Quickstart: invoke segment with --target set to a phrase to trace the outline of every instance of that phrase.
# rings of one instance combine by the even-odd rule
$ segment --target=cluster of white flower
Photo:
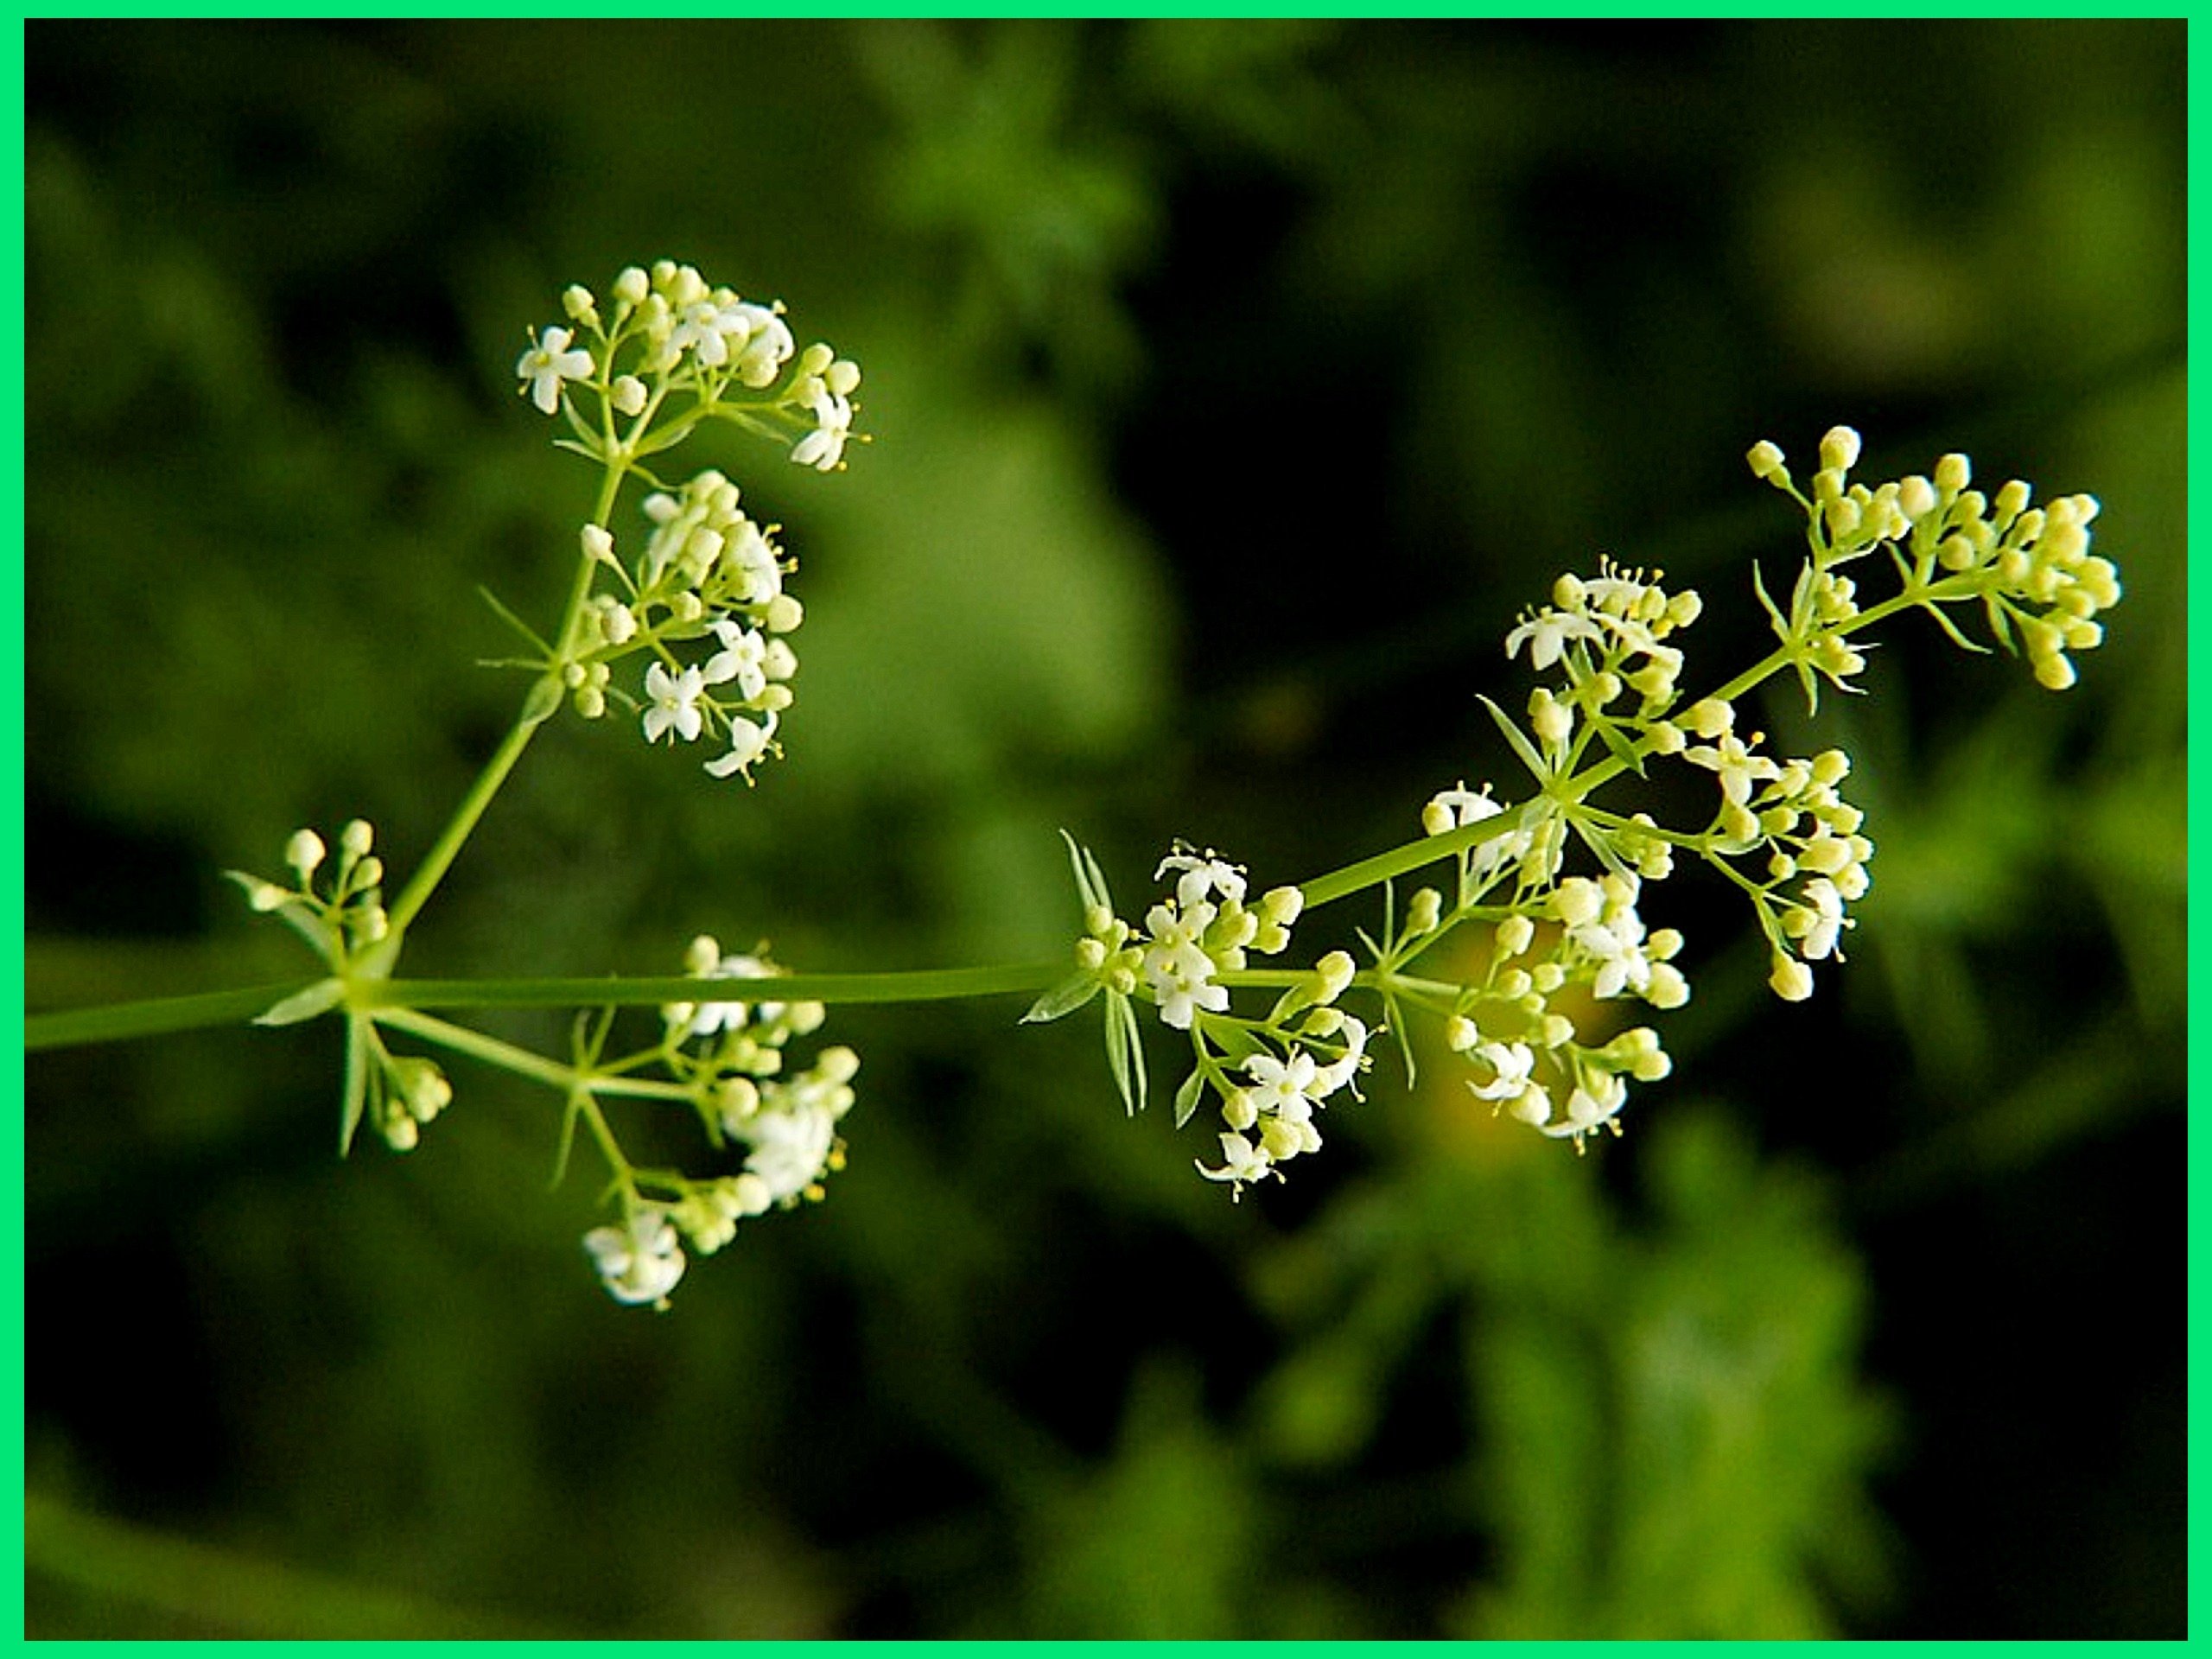
[[[694,267],[663,259],[648,270],[632,265],[616,277],[608,315],[588,289],[573,284],[563,296],[569,324],[538,330],[515,367],[522,391],[547,416],[566,411],[578,448],[595,456],[630,459],[653,454],[702,419],[720,418],[767,429],[798,430],[791,459],[824,472],[840,467],[854,421],[861,370],[820,342],[798,352],[780,305],[747,302],[728,287],[710,286]],[[577,394],[588,394],[592,407],[578,409]]]
[[[1684,654],[1668,638],[1693,624],[1702,612],[1702,599],[1692,589],[1670,595],[1658,582],[1661,573],[1626,570],[1602,558],[1599,575],[1586,579],[1563,574],[1554,585],[1552,605],[1527,612],[1505,640],[1509,658],[1528,644],[1531,665],[1539,672],[1561,668],[1565,683],[1560,692],[1540,684],[1528,703],[1530,723],[1552,767],[1562,763],[1580,722],[1605,718],[1639,738],[1665,725],[1661,717],[1673,701]],[[1637,704],[1624,713],[1612,706],[1630,691],[1637,694]],[[1664,734],[1654,737],[1654,747],[1664,753]]]
[[[694,1100],[716,1147],[741,1146],[747,1149],[738,1173],[703,1180],[659,1173],[634,1177],[670,1194],[665,1200],[645,1200],[626,1186],[624,1223],[594,1230],[584,1240],[611,1294],[626,1302],[661,1304],[685,1267],[683,1243],[709,1255],[731,1241],[739,1221],[823,1197],[823,1178],[843,1166],[844,1149],[836,1128],[854,1103],[858,1056],[847,1046],[827,1046],[804,1071],[785,1074],[787,1045],[819,1029],[827,1012],[817,1001],[717,1001],[664,1007],[664,1039],[658,1057]],[[770,982],[788,972],[762,954],[725,954],[713,936],[701,935],[688,948],[684,965],[694,977]]]
[[[647,741],[694,741],[711,731],[727,735],[728,750],[703,766],[713,776],[750,775],[750,766],[779,750],[773,737],[779,717],[793,701],[790,683],[798,666],[789,638],[804,620],[802,604],[784,586],[795,563],[773,541],[775,528],[754,523],[741,509],[738,487],[717,470],[700,473],[676,493],[658,492],[645,498],[643,508],[654,527],[633,567],[622,563],[611,535],[597,524],[584,527],[582,543],[594,567],[594,582],[604,571],[620,592],[595,592],[579,613],[578,634],[565,676],[580,712],[591,718],[605,712],[612,664],[634,654],[652,654],[643,678],[642,728]],[[676,647],[709,639],[717,648],[699,662],[683,663]]]

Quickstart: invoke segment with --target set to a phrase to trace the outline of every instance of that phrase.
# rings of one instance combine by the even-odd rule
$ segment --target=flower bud
[[[285,856],[287,865],[297,872],[304,882],[323,861],[327,855],[325,844],[312,830],[303,828],[294,834],[288,842]]]
[[[1506,918],[1498,925],[1495,935],[1497,948],[1501,957],[1508,958],[1520,955],[1529,949],[1534,936],[1534,923],[1525,914],[1516,914]]]
[[[631,266],[620,272],[613,285],[613,294],[620,303],[632,307],[639,305],[646,298],[649,286],[647,273],[640,268]]]
[[[1822,467],[1847,472],[1857,463],[1861,449],[1860,435],[1849,426],[1837,425],[1824,435],[1820,443],[1820,455]]]
[[[1965,454],[1954,453],[1942,456],[1937,463],[1935,472],[1935,485],[1939,491],[1955,496],[1967,486],[1971,475],[1971,461]]]
[[[1804,963],[1790,957],[1777,954],[1769,982],[1771,988],[1784,1001],[1802,1001],[1811,995],[1814,982],[1811,971]]]
[[[1441,894],[1433,887],[1422,887],[1415,892],[1408,904],[1406,925],[1409,932],[1421,934],[1434,931],[1440,918]]]
[[[1778,477],[1787,479],[1783,451],[1771,441],[1761,440],[1753,445],[1746,454],[1746,461],[1754,476],[1770,480]]]
[[[626,417],[633,417],[643,411],[648,400],[647,388],[637,376],[626,374],[615,379],[610,390],[610,402],[618,413]]]

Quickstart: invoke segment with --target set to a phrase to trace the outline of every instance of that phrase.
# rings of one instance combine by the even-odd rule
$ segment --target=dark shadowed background
[[[823,970],[1021,959],[1064,949],[1076,920],[1057,828],[1088,840],[1128,900],[1172,836],[1227,849],[1273,886],[1398,842],[1434,790],[1515,772],[1474,696],[1525,695],[1498,646],[1517,609],[1606,550],[1705,594],[1689,679],[1715,682],[1763,650],[1749,563],[1789,569],[1796,521],[1740,459],[1764,435],[1803,459],[1831,423],[1857,425],[1876,478],[1967,449],[1985,478],[2096,493],[2129,594],[2067,696],[1914,626],[1891,632],[1856,699],[1761,703],[1778,744],[1848,747],[1878,852],[1848,965],[1802,1007],[1777,1005],[1741,904],[1688,870],[1644,907],[1686,932],[1697,999],[1665,1025],[1678,1067],[1588,1159],[1492,1121],[1440,1065],[1410,1090],[1386,1068],[1292,1182],[1234,1205],[1189,1167],[1211,1137],[1121,1115],[1088,1018],[1017,1032],[1018,1001],[834,1014],[864,1066],[829,1202],[752,1225],[655,1317],[609,1301],[576,1244],[596,1216],[586,1173],[549,1192],[557,1103],[457,1061],[457,1103],[413,1154],[334,1157],[337,1046],[327,1029],[213,1032],[34,1056],[28,1073],[28,1609],[32,1635],[2177,1637],[2183,1623],[2183,30],[2182,24],[30,24],[27,29],[29,991],[35,1008],[260,982],[308,965],[219,876],[276,867],[292,828],[371,817],[396,869],[421,855],[514,709],[482,583],[530,617],[557,611],[593,479],[515,395],[511,365],[563,286],[668,255],[765,296],[862,362],[868,446],[826,480],[756,445],[715,453],[798,552],[808,617],[786,760],[744,792],[619,730],[565,720],[538,741],[410,942],[418,974],[671,972],[701,930]]]

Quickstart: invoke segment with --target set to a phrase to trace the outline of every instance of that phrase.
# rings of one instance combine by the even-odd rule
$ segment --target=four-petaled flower
[[[516,374],[524,383],[536,406],[546,415],[556,413],[559,408],[562,381],[586,378],[594,370],[594,360],[588,351],[569,348],[571,330],[552,326],[543,330],[537,342],[517,361]]]
[[[671,731],[686,741],[696,741],[702,728],[703,716],[696,703],[705,687],[700,670],[695,666],[684,667],[680,675],[671,676],[662,664],[655,663],[646,671],[645,690],[653,702],[642,715],[645,739],[652,743]]]
[[[817,421],[816,428],[801,437],[792,449],[791,458],[796,463],[825,472],[835,470],[841,463],[854,415],[853,406],[848,398],[821,385],[807,403]]]
[[[1570,639],[1602,638],[1601,629],[1589,617],[1547,608],[1528,617],[1507,636],[1506,647],[1509,658],[1515,656],[1523,640],[1529,642],[1531,667],[1539,671],[1548,669],[1559,660]]]

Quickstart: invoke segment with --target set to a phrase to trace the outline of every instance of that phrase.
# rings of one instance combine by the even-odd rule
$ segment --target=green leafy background
[[[808,617],[787,760],[744,792],[620,729],[565,721],[537,744],[410,943],[422,974],[671,972],[701,930],[823,970],[1018,959],[1064,949],[1075,915],[1057,828],[1081,834],[1129,902],[1177,834],[1289,881],[1403,840],[1434,789],[1513,772],[1474,696],[1520,697],[1498,645],[1517,608],[1604,550],[1701,588],[1705,678],[1761,651],[1748,562],[1788,568],[1792,516],[1740,463],[1760,435],[1799,454],[1845,420],[1891,477],[1963,448],[1987,476],[2097,492],[2129,596],[2069,695],[1906,629],[1875,653],[1866,699],[1760,708],[1778,744],[1844,743],[1879,849],[1849,965],[1803,1007],[1777,1006],[1741,907],[1686,874],[1649,906],[1688,935],[1697,999],[1669,1025],[1678,1068],[1589,1159],[1497,1126],[1440,1066],[1376,1081],[1294,1182],[1234,1206],[1189,1168],[1201,1137],[1120,1114],[1089,1018],[1016,1031],[1016,1003],[836,1012],[865,1065],[830,1203],[750,1227],[658,1317],[614,1306],[578,1250],[591,1181],[549,1191],[555,1103],[473,1067],[420,1151],[335,1159],[337,1040],[327,1030],[212,1032],[33,1057],[27,1080],[27,1620],[34,1636],[2177,1636],[2183,1627],[2183,60],[2182,24],[30,23],[26,29],[28,969],[35,1008],[251,982],[303,966],[219,876],[275,867],[291,828],[368,815],[398,869],[424,850],[515,707],[482,582],[528,617],[557,607],[591,481],[514,393],[510,365],[563,287],[665,254],[761,295],[862,361],[868,446],[826,480],[758,448],[714,453],[799,551]],[[550,1041],[557,1016],[512,1015],[500,1030]]]

